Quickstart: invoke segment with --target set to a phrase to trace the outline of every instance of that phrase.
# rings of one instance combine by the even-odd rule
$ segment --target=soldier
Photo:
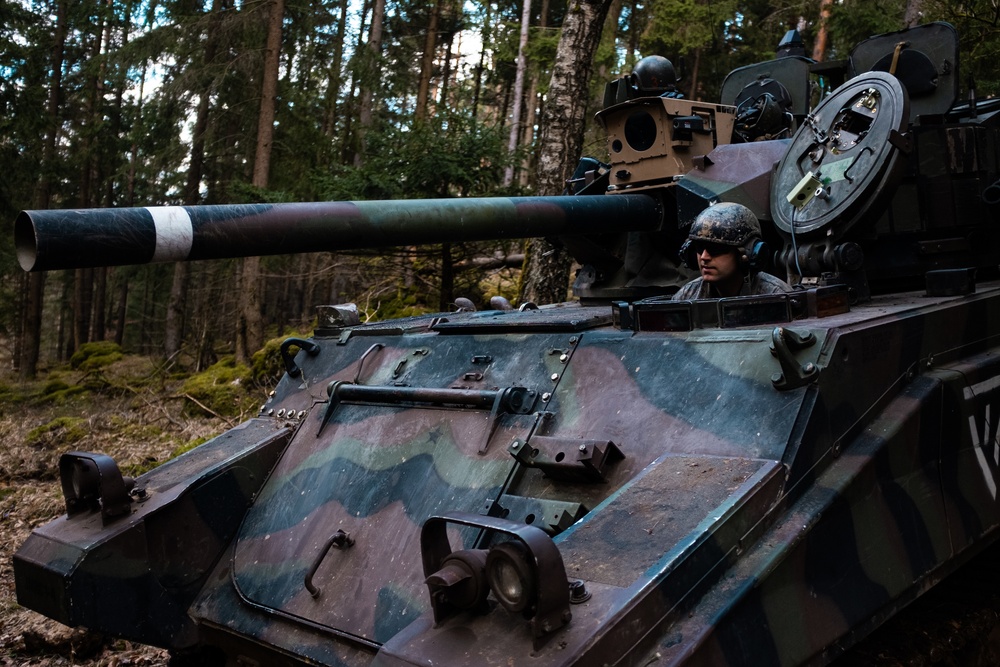
[[[787,292],[792,290],[791,286],[778,278],[757,269],[767,254],[766,246],[762,241],[761,228],[756,216],[745,206],[735,203],[718,203],[702,211],[691,226],[688,239],[680,251],[690,265],[699,269],[702,276],[686,284],[673,296],[673,300],[685,300]]]

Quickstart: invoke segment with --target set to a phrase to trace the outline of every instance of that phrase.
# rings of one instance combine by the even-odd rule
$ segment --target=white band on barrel
[[[152,218],[155,226],[156,236],[155,250],[151,262],[183,261],[187,258],[191,250],[193,238],[193,229],[190,217],[184,207],[166,206],[164,207],[146,207]]]

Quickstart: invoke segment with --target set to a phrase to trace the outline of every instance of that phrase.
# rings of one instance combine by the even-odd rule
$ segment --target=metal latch
[[[509,451],[514,458],[527,467],[538,468],[547,476],[553,479],[569,482],[606,482],[606,474],[609,466],[625,457],[619,449],[612,441],[585,440],[550,437],[546,436],[533,436],[527,441],[518,440],[510,445]]]

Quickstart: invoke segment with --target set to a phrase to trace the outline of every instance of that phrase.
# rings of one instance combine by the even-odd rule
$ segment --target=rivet
[[[559,378],[559,374],[557,373],[553,373],[550,379],[554,382],[558,380]]]
[[[541,395],[541,400],[544,402],[548,402],[551,398],[551,394],[548,392],[546,392]]]
[[[566,363],[570,357],[566,354],[561,354],[559,359],[562,363]]]
[[[267,411],[269,416],[273,416],[275,412],[273,408]]]
[[[279,409],[277,416],[279,418],[283,418],[285,413],[284,409]]]

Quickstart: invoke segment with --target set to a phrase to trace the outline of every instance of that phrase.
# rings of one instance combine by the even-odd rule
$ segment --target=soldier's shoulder
[[[673,295],[672,300],[689,300],[701,298],[703,279],[699,277],[689,282],[683,286]]]
[[[759,294],[783,293],[794,290],[789,284],[777,277],[764,272],[761,272],[756,275],[756,287],[755,292]]]

